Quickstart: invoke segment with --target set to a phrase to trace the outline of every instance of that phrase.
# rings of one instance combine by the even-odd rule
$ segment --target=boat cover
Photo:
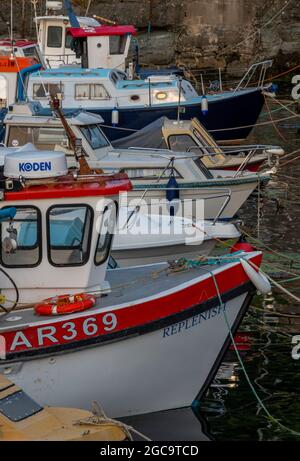
[[[164,139],[162,131],[163,126],[168,117],[162,117],[149,124],[143,128],[126,137],[113,141],[112,144],[114,148],[126,148],[135,147],[146,148],[169,149]]]

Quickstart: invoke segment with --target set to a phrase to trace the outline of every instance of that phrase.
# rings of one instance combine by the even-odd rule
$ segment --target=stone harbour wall
[[[90,7],[89,13],[116,20],[121,23],[133,23],[139,30],[139,38],[141,53],[141,63],[147,65],[168,65],[176,63],[196,68],[206,68],[219,67],[233,74],[237,74],[248,65],[256,60],[275,58],[275,64],[278,69],[298,64],[300,56],[300,0],[100,0],[72,0],[78,14],[84,14],[89,3]],[[32,19],[32,0],[14,0],[15,22],[14,27],[16,36],[34,35],[34,25]],[[10,0],[1,0],[0,9],[0,35],[7,34],[7,20],[9,22]],[[45,13],[45,0],[37,0],[38,13]],[[282,14],[277,13],[287,4]]]

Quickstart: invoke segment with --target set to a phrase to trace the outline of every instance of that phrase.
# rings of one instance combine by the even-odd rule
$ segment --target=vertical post
[[[182,83],[182,77],[179,77],[179,93],[178,100],[177,117],[177,121],[179,124],[180,118],[180,107],[181,99]]]
[[[149,107],[151,107],[151,81],[149,76],[148,78],[148,82],[149,82],[148,86],[149,100]]]
[[[205,95],[205,91],[203,77],[202,72],[200,75],[201,81],[202,93],[203,97]]]
[[[10,39],[11,43],[12,55],[14,55],[14,51],[13,38],[13,0],[11,0],[11,4],[10,19]]]
[[[219,68],[219,85],[221,93],[223,91],[222,82],[222,75],[221,68]]]

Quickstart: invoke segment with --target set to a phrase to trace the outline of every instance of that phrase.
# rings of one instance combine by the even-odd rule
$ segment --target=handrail
[[[225,199],[220,208],[217,214],[213,220],[213,226],[217,222],[219,218],[226,208],[231,199],[232,195],[231,189],[227,188],[219,188],[207,188],[208,194],[213,194],[213,191],[220,192],[220,195],[214,195],[203,198],[200,200],[214,200],[220,198],[225,198]],[[131,218],[135,213],[140,211],[142,205],[138,204],[130,214],[124,226],[128,223]],[[174,187],[156,187],[155,190],[163,191],[176,190],[178,191],[178,188]],[[142,201],[149,191],[153,192],[153,189],[146,188],[144,189],[139,189],[139,191],[143,192],[141,199]],[[201,192],[205,191],[205,188],[194,187],[193,190],[199,189]],[[170,201],[166,200],[167,201],[161,201],[160,204],[170,204]],[[185,202],[198,200],[199,199],[184,199]],[[184,200],[178,199],[182,202]],[[179,189],[180,191],[180,186]],[[137,189],[132,189],[135,190]]]
[[[238,91],[243,88],[247,88],[252,78],[257,70],[261,67],[259,77],[257,83],[257,88],[263,88],[267,69],[268,69],[272,66],[273,62],[273,60],[267,60],[259,62],[258,62],[251,65],[242,78],[235,89],[234,92],[235,93]],[[246,82],[244,85],[243,87],[244,82]]]

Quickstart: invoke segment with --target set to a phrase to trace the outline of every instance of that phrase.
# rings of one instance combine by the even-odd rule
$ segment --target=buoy
[[[95,305],[96,301],[95,297],[89,294],[85,293],[70,295],[62,295],[51,298],[46,299],[40,303],[35,305],[35,313],[39,315],[44,315],[48,316],[69,314],[83,311],[89,309]]]
[[[238,252],[239,251],[243,251],[247,253],[251,252],[256,251],[256,248],[246,241],[239,241],[231,247],[230,253]]]
[[[114,107],[114,109],[112,111],[111,116],[111,120],[112,126],[117,126],[119,123],[119,112],[117,108],[118,107]]]
[[[266,279],[265,275],[260,272],[256,272],[256,271],[246,260],[242,259],[240,259],[241,265],[242,265],[244,270],[251,281],[260,293],[265,294],[266,294],[270,293],[271,289],[271,285],[267,278]]]
[[[201,110],[203,115],[206,116],[208,113],[208,100],[206,96],[204,95],[202,96],[201,105]]]

